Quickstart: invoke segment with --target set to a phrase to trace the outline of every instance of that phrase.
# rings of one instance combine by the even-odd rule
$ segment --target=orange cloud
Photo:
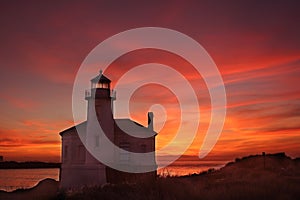
[[[30,2],[16,4],[2,3],[0,22],[5,27],[1,32],[0,41],[1,45],[0,54],[1,66],[0,81],[1,96],[0,137],[1,145],[0,154],[10,159],[22,160],[59,160],[60,152],[58,131],[72,125],[72,86],[77,70],[87,54],[99,43],[110,36],[128,29],[145,26],[167,27],[187,34],[200,43],[214,59],[223,77],[227,93],[228,111],[225,127],[219,141],[207,159],[230,159],[237,156],[264,151],[285,151],[294,156],[299,156],[299,89],[300,30],[296,23],[298,14],[298,6],[282,2],[273,2],[271,8],[268,3],[258,4],[251,2],[221,2],[217,4],[209,2],[175,2],[121,3],[118,7],[111,2],[81,2],[52,4],[48,3],[38,4]],[[127,71],[137,65],[156,62],[170,66],[183,75],[191,84],[197,95],[202,118],[196,139],[185,154],[196,156],[207,129],[210,117],[210,97],[206,86],[201,76],[186,60],[166,51],[147,49],[131,52],[122,56],[110,65],[105,74],[113,81],[112,86]],[[168,118],[166,123],[158,137],[158,148],[160,148],[172,139],[178,127],[179,107],[175,96],[165,89],[154,86],[145,86],[136,92],[132,98],[131,107],[132,117],[143,124],[147,122],[145,114],[152,103],[159,103],[165,106]],[[127,82],[133,82],[142,78],[148,74],[140,74]]]

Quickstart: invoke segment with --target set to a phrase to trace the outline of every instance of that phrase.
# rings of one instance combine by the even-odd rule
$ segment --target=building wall
[[[75,128],[63,134],[62,139],[62,162],[60,174],[60,188],[66,189],[71,188],[76,188],[84,186],[99,185],[106,183],[106,178],[105,174],[106,174],[104,165],[100,163],[88,164],[86,162],[86,155],[89,154],[83,144],[79,137]]]
[[[115,144],[119,146],[120,148],[130,152],[139,153],[148,153],[148,156],[144,155],[127,153],[127,152],[120,150],[120,152],[117,152],[115,158],[119,163],[123,165],[123,167],[127,165],[129,169],[134,169],[137,171],[141,171],[147,170],[152,171],[147,173],[130,173],[122,172],[109,168],[107,173],[107,177],[108,181],[113,182],[119,182],[126,181],[124,182],[136,181],[139,179],[143,179],[144,181],[149,180],[154,180],[156,176],[156,170],[153,171],[153,168],[157,168],[155,157],[155,136],[146,138],[142,138],[134,137],[128,134],[123,132],[119,127],[115,127]],[[138,131],[140,131],[140,135],[145,135],[149,134],[149,130],[144,127],[140,127],[142,128],[137,127]]]
[[[88,185],[101,185],[107,182],[114,183],[135,181],[139,179],[148,180],[154,180],[156,176],[156,171],[145,173],[127,173],[118,171],[105,166],[93,157],[86,149],[79,137],[75,127],[65,132],[62,136],[62,163],[60,175],[60,187],[65,189],[70,188],[76,188]],[[114,143],[121,148],[130,152],[142,153],[153,152],[146,156],[144,155],[135,157],[121,150],[120,152],[115,152],[115,158],[117,162],[128,166],[128,168],[139,170],[140,169],[149,169],[155,167],[156,169],[155,152],[155,136],[146,138],[139,138],[129,135],[116,126],[115,129]],[[142,127],[138,129],[141,135],[149,134],[149,129]],[[86,125],[81,125],[79,128],[83,129],[80,133],[85,132]],[[85,139],[85,135],[83,135],[83,142]],[[99,146],[101,146],[101,141],[99,141]],[[94,162],[90,162],[92,158]]]
[[[135,181],[139,179],[148,180],[153,180],[156,176],[156,171],[147,173],[127,173],[118,171],[105,166],[98,161],[87,151],[79,137],[75,128],[74,128],[64,133],[62,137],[62,163],[60,175],[60,188],[72,188],[81,187],[87,185],[101,185],[107,182],[113,183],[122,182]],[[143,153],[154,152],[147,157],[143,156],[133,157],[132,155],[122,152],[116,152],[115,157],[116,161],[131,168],[140,169],[144,169],[156,167],[155,154],[155,137],[145,138],[139,138],[131,136],[125,133],[117,127],[115,127],[115,139],[114,143],[121,148],[130,152]],[[87,157],[96,160],[92,163],[87,161]],[[144,126],[143,128],[138,131],[148,131]],[[144,135],[149,133],[140,133]]]

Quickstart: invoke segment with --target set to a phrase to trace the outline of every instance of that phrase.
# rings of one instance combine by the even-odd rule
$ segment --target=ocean
[[[12,191],[18,189],[23,189],[30,188],[36,185],[40,181],[46,178],[51,178],[57,180],[59,180],[59,169],[57,168],[53,168],[49,169],[0,169],[0,190],[8,191]]]
[[[52,168],[50,169],[0,169],[0,190],[8,191],[12,191],[18,189],[23,189],[30,188],[38,184],[38,182],[49,177],[58,181],[59,179],[59,168]],[[158,174],[164,176],[178,176],[187,175],[200,172],[205,171],[211,168],[217,169],[224,166],[224,161],[207,161],[199,163],[200,162],[193,162],[189,161],[189,163],[185,162],[180,162],[178,161],[167,167],[158,170]]]

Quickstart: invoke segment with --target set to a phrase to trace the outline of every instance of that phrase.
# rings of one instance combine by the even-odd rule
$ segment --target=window
[[[67,160],[68,158],[68,147],[66,144],[64,147],[64,152],[63,150],[64,154],[64,160]]]
[[[78,156],[78,160],[82,162],[86,161],[85,160],[85,149],[83,145],[78,145],[78,149],[77,147],[78,151],[77,156]]]
[[[100,88],[109,89],[109,84],[107,83],[96,83],[96,88]]]
[[[120,150],[120,161],[123,162],[128,162],[130,159],[130,151],[129,153],[130,149],[130,144],[127,142],[124,142],[120,143],[120,148],[123,150]],[[121,151],[124,150],[126,151]]]

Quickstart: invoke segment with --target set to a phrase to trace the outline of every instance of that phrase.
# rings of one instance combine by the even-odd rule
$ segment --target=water
[[[158,170],[158,174],[164,176],[179,176],[188,175],[201,172],[206,171],[211,168],[218,169],[224,166],[226,162],[222,161],[193,161],[189,160],[188,163],[188,165],[186,161],[177,161],[174,163],[164,168]]]
[[[47,178],[51,178],[59,181],[59,168],[53,168],[51,169],[0,169],[0,190],[11,191],[22,188],[30,188],[36,185],[40,181]],[[158,170],[158,174],[164,176],[169,176],[167,175],[175,176],[190,175],[188,174],[198,173],[202,171],[205,171],[211,168],[217,169],[223,166],[225,162],[219,161],[221,162],[215,161],[193,161],[189,160],[188,163],[185,161],[177,161],[168,167],[164,168]]]
[[[30,188],[34,186],[40,181],[46,178],[50,178],[54,179],[58,181],[59,179],[59,169],[57,168],[53,168],[49,169],[0,169],[0,190],[9,191],[11,191],[22,188]]]

